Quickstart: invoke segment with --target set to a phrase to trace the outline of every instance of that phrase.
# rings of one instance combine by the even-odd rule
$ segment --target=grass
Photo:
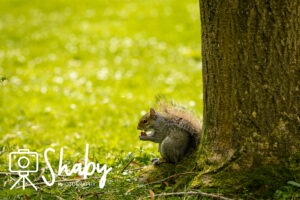
[[[73,185],[66,182],[60,184],[56,183],[51,187],[42,185],[37,192],[31,187],[24,189],[9,189],[18,177],[11,174],[0,174],[0,198],[11,199],[46,199],[55,197],[59,199],[77,199],[98,197],[102,199],[135,199],[139,197],[147,197],[152,186],[138,187],[137,179],[132,172],[120,172],[131,159],[135,159],[134,165],[128,168],[135,168],[148,164],[151,158],[158,155],[156,145],[138,140],[138,132],[136,128],[139,117],[155,104],[156,100],[162,97],[182,104],[195,111],[199,116],[202,112],[202,95],[200,39],[200,29],[198,1],[190,0],[181,2],[173,0],[159,1],[127,1],[105,0],[75,1],[2,0],[0,10],[0,78],[0,172],[8,172],[8,154],[21,148],[26,148],[39,153],[39,163],[40,171],[29,176],[35,183],[43,181],[39,175],[43,173],[41,169],[46,169],[44,175],[49,176],[43,153],[46,148],[55,148],[55,153],[50,154],[50,160],[56,172],[59,159],[59,149],[64,148],[64,163],[71,167],[74,163],[83,162],[85,151],[85,144],[89,144],[89,160],[103,164],[113,168],[112,172],[108,174],[106,186],[102,190],[97,186],[100,175],[95,174],[85,181]],[[56,180],[79,178],[75,175],[71,177],[60,177]]]

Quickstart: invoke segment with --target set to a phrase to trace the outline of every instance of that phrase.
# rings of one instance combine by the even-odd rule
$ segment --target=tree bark
[[[215,167],[209,173],[199,174],[197,185],[208,185],[239,190],[245,188],[254,187],[258,191],[270,189],[274,189],[289,180],[300,180],[300,119],[299,115],[300,87],[300,0],[271,0],[267,1],[253,0],[243,0],[221,1],[200,0],[202,35],[203,78],[204,90],[204,126],[202,142],[206,163]],[[260,180],[255,176],[261,176]]]

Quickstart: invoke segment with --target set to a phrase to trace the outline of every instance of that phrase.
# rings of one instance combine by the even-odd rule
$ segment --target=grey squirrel
[[[163,159],[171,163],[177,163],[193,150],[197,149],[200,142],[201,132],[202,132],[200,122],[193,116],[189,113],[182,109],[176,108],[177,107],[164,106],[162,112],[157,112],[152,108],[150,108],[150,112],[141,117],[139,121],[137,129],[141,131],[139,138],[141,140],[147,141],[151,141],[159,144],[159,151]],[[159,164],[161,161],[158,159],[154,160],[154,164]]]

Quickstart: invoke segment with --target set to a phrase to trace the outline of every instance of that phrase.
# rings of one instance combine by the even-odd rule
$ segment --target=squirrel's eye
[[[147,120],[143,120],[143,123],[147,123]]]

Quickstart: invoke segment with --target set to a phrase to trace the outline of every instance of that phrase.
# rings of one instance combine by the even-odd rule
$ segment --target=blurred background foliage
[[[202,99],[200,21],[198,0],[181,1],[171,0],[160,1],[126,0],[90,0],[86,1],[72,0],[31,1],[19,0],[0,0],[0,77],[0,171],[7,171],[7,154],[23,147],[42,154],[45,148],[51,147],[58,151],[54,159],[59,159],[58,153],[60,148],[64,147],[65,159],[74,162],[84,157],[85,143],[90,144],[90,159],[115,166],[133,152],[139,162],[148,162],[157,152],[157,146],[147,142],[139,142],[138,137],[139,133],[136,129],[138,118],[161,98],[181,104],[192,110],[200,117],[202,112]],[[40,165],[44,164],[42,158]]]

